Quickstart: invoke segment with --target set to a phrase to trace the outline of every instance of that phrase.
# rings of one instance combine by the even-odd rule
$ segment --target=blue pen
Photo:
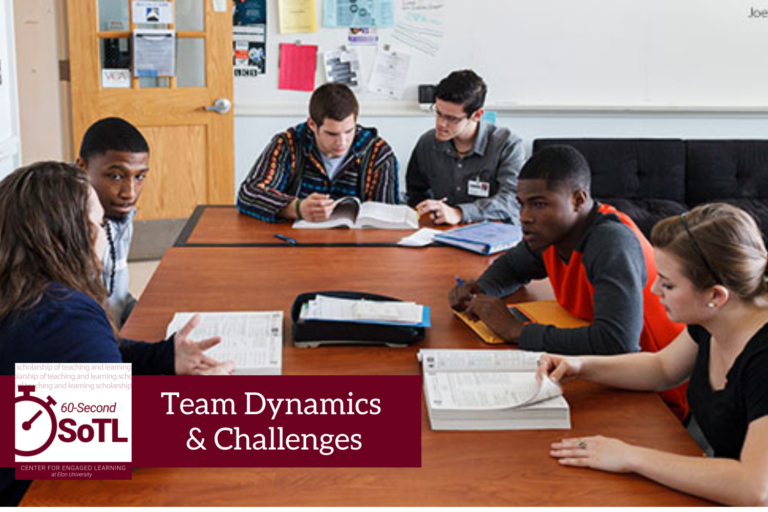
[[[291,238],[278,233],[274,234],[274,237],[286,242],[291,245],[298,245],[298,241],[292,238]]]
[[[456,281],[460,287],[462,287],[464,286],[464,282],[463,281],[458,275],[454,276]]]

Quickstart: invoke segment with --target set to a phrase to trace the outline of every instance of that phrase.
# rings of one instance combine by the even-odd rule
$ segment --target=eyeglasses
[[[680,218],[682,224],[691,242],[691,244],[694,250],[698,255],[708,270],[715,283],[721,285],[725,285],[723,280],[710,264],[703,251],[690,230],[686,218],[687,212],[681,215]]]
[[[437,108],[435,104],[430,105],[430,111],[439,119],[446,121],[449,125],[456,125],[465,120],[469,118],[469,116],[458,117],[444,114],[440,112]]]

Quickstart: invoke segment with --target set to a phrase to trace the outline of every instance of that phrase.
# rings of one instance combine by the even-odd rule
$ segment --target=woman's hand
[[[560,384],[578,378],[582,370],[583,363],[581,358],[573,357],[566,357],[548,354],[542,354],[539,360],[536,378],[539,382],[543,376],[547,376],[552,382]]]
[[[222,341],[220,337],[213,337],[197,342],[190,339],[189,335],[200,322],[201,318],[199,314],[195,314],[175,335],[174,339],[175,357],[175,371],[177,375],[228,375],[234,373],[234,365],[233,361],[220,362],[204,354],[204,352]]]
[[[616,473],[624,473],[633,472],[633,461],[638,448],[619,440],[600,436],[576,438],[564,439],[551,445],[550,455],[557,460],[563,466],[585,467]]]

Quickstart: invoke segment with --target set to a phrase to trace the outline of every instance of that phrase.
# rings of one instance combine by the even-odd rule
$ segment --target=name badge
[[[484,198],[489,197],[490,189],[490,183],[477,180],[470,180],[468,183],[468,195],[476,197],[482,197]]]

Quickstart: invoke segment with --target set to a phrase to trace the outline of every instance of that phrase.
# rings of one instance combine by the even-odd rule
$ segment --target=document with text
[[[430,419],[433,430],[497,430],[520,429],[570,429],[570,413],[568,404],[563,397],[561,388],[547,378],[537,381],[536,376],[537,361],[541,354],[516,350],[480,350],[422,349],[418,356],[423,368],[425,392]]]
[[[219,361],[234,361],[236,369],[234,373],[242,375],[280,375],[282,370],[283,324],[283,311],[270,311],[268,312],[201,312],[201,322],[192,332],[190,337],[196,341],[217,336],[222,338],[221,342],[207,351],[206,354]],[[181,312],[175,314],[167,329],[167,337],[177,331],[187,323],[195,313]]]

